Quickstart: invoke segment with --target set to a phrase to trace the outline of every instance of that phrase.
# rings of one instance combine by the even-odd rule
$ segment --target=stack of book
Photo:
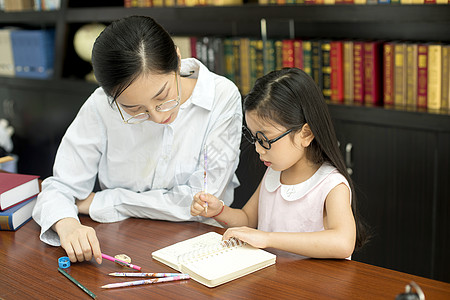
[[[53,29],[45,30],[31,30],[9,29],[0,29],[0,53],[3,53],[0,57],[0,75],[33,78],[39,78],[43,79],[52,77],[54,70],[54,43],[55,33]]]
[[[39,192],[39,184],[38,180],[39,176],[0,172],[0,230],[4,230],[15,231],[31,219],[33,209],[36,202],[37,195]]]

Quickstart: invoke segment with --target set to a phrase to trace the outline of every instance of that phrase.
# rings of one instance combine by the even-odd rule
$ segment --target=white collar
[[[309,191],[326,178],[330,173],[336,169],[336,168],[328,163],[323,163],[321,167],[310,178],[305,181],[298,184],[292,185],[286,185],[280,183],[281,171],[275,171],[269,167],[265,180],[265,187],[269,192],[273,192],[281,186],[281,195],[285,200],[289,201],[293,201],[301,198],[306,195]]]
[[[213,81],[214,79],[211,72],[198,60],[194,58],[189,58],[185,59],[182,59],[180,71],[181,75],[186,75],[191,74],[187,77],[197,78],[197,81],[192,93],[188,100],[180,107],[183,108],[188,107],[190,103],[201,107],[208,110],[211,110],[213,105],[215,92],[215,85]]]

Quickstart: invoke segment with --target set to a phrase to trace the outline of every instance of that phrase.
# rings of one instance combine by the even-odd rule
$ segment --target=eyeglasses
[[[166,112],[171,110],[175,108],[179,105],[180,101],[180,88],[177,73],[175,73],[175,78],[177,90],[177,98],[166,101],[160,104],[155,106],[155,111],[158,112]],[[150,115],[148,111],[141,113],[135,115],[126,120],[125,119],[122,113],[118,103],[114,100],[124,123],[129,124],[138,124],[143,122],[149,119]]]
[[[290,129],[285,132],[279,136],[273,139],[269,140],[261,131],[257,131],[255,137],[248,128],[244,125],[242,128],[242,130],[244,137],[252,144],[256,144],[256,140],[261,146],[267,150],[271,150],[271,144],[277,141],[291,132],[292,132],[292,129]]]

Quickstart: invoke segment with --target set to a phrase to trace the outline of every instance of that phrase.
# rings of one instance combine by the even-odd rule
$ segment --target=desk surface
[[[241,299],[285,299],[290,298],[307,299],[395,299],[396,295],[404,291],[405,285],[412,281],[417,282],[424,292],[427,299],[450,299],[450,284],[365,264],[354,261],[332,260],[301,259],[296,255],[285,252],[267,249],[277,255],[277,264],[212,289],[191,280],[105,290],[100,288],[103,284],[129,280],[108,276],[107,273],[129,269],[106,260],[100,265],[92,261],[72,264],[67,272],[101,299],[143,299],[147,297],[154,299],[202,299],[209,298],[228,299],[232,298]],[[49,246],[41,242],[38,237],[39,227],[33,220],[15,232],[0,231],[0,299],[89,299],[91,298],[57,271],[57,259],[65,254],[62,248]],[[111,255],[122,253],[128,254],[136,265],[140,265],[144,272],[174,272],[171,268],[152,259],[150,254],[155,250],[209,231],[224,233],[222,229],[194,222],[177,223],[139,219],[129,219],[121,222],[106,224],[96,223],[86,217],[81,217],[82,222],[95,228],[101,244],[102,252]]]

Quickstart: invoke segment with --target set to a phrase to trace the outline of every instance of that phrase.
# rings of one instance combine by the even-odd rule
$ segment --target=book
[[[407,64],[406,57],[407,59],[406,52],[406,43],[399,42],[394,45],[394,103],[395,107],[406,107],[406,93],[407,77],[406,70]]]
[[[7,209],[38,194],[39,192],[39,185],[38,180],[39,176],[13,173],[5,173],[1,172],[0,175],[0,211]]]
[[[344,97],[344,75],[343,70],[344,72],[343,61],[343,41],[333,41],[329,44],[331,45],[330,55],[331,77],[331,101],[338,103],[343,103]]]
[[[292,39],[285,39],[283,40],[282,41],[282,63],[283,67],[293,68],[295,64],[294,61],[294,40]]]
[[[369,41],[363,43],[364,71],[364,82],[363,86],[364,94],[364,103],[367,105],[377,105],[381,104],[382,97],[380,92],[382,84],[381,83],[382,71],[381,67],[382,55],[380,52],[381,46],[381,42],[377,41]]]
[[[15,76],[15,71],[13,53],[12,44],[10,34],[11,36],[11,29],[0,29],[0,54],[1,52],[0,59],[0,75]]]
[[[321,63],[322,71],[322,89],[325,100],[329,100],[331,97],[331,61],[330,57],[331,45],[330,46],[331,41],[329,40],[322,40],[321,46],[322,52],[322,65]]]
[[[8,209],[0,212],[0,230],[5,231],[15,231],[22,226],[32,218],[32,212],[38,198],[35,196]]]
[[[354,66],[353,73],[353,86],[354,90],[353,91],[354,103],[361,104],[364,102],[364,60],[363,41],[354,41],[353,46],[353,68]]]
[[[406,100],[406,105],[410,108],[417,108],[417,62],[418,48],[418,44],[414,43],[408,43],[406,47],[407,59],[406,58],[407,64],[407,70],[406,75],[407,79]]]
[[[441,87],[442,85],[441,94],[442,94],[441,99],[441,109],[445,112],[450,112],[450,45],[446,45],[442,47],[442,80]]]
[[[383,45],[383,102],[386,107],[393,107],[394,103],[394,43],[388,42]]]
[[[428,103],[427,108],[431,111],[437,111],[441,109],[441,93],[442,63],[442,45],[436,44],[430,44],[428,48],[428,80],[427,84],[428,88]]]
[[[426,109],[428,104],[427,94],[428,84],[428,44],[419,44],[418,47],[417,68],[418,68],[417,72],[418,76],[417,81],[417,108],[422,109]]]
[[[346,40],[348,41],[344,41],[343,67],[344,69],[344,102],[349,104],[353,102],[354,94],[354,70],[353,47],[353,41]]]
[[[215,232],[209,232],[180,242],[179,242],[153,252],[152,258],[163,263],[180,272],[189,274],[191,278],[204,285],[210,287],[214,287],[249,274],[276,263],[276,255],[261,249],[256,248],[237,240],[222,241],[222,235]]]

